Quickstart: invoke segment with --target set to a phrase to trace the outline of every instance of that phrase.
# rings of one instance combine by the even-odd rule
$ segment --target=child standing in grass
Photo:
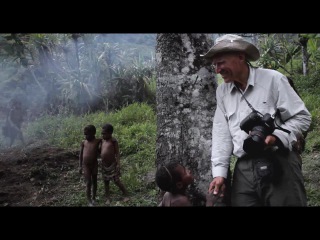
[[[101,143],[101,167],[104,184],[105,187],[106,203],[108,206],[110,203],[110,188],[109,184],[112,179],[116,185],[117,185],[122,192],[125,197],[123,200],[125,202],[129,200],[127,191],[120,179],[120,157],[118,141],[112,136],[113,132],[113,126],[107,122],[102,128],[102,137],[103,139]]]
[[[94,125],[87,125],[84,129],[85,140],[82,141],[81,146],[79,158],[79,172],[81,175],[83,170],[83,172],[86,184],[86,194],[89,206],[94,206],[95,202],[97,190],[98,163],[99,147],[101,140],[96,138],[95,139],[96,129]],[[92,189],[92,199],[91,196],[91,187]]]

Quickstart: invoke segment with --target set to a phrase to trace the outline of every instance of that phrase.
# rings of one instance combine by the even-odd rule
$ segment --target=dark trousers
[[[285,151],[266,152],[261,156],[246,156],[237,160],[234,171],[231,192],[231,205],[234,206],[307,206],[307,200],[302,171],[302,161],[300,155],[295,152],[284,150]],[[263,178],[258,170],[259,168],[264,169],[269,167],[272,171],[270,177]],[[272,164],[265,167],[262,163],[266,161]]]

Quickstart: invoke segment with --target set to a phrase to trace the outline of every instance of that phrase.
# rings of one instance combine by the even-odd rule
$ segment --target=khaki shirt
[[[252,106],[256,110],[263,114],[269,113],[273,116],[278,108],[282,119],[285,123],[283,124],[278,120],[276,121],[281,127],[292,132],[289,134],[281,130],[276,129],[272,134],[278,137],[286,148],[292,151],[292,146],[297,140],[297,136],[303,132],[307,131],[311,123],[311,116],[304,103],[291,86],[285,76],[279,72],[271,69],[255,68],[250,67],[250,72],[247,86],[243,93],[245,97]],[[211,157],[213,177],[220,176],[227,178],[227,172],[230,162],[230,158],[232,154],[239,158],[246,155],[242,147],[244,140],[249,136],[246,132],[240,129],[240,122],[253,111],[248,105],[244,98],[233,83],[223,83],[216,89],[217,106],[213,120]]]

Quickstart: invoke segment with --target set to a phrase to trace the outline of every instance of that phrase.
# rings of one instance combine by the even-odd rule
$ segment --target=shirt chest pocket
[[[226,116],[230,130],[236,129],[239,128],[242,114],[243,111],[241,111],[237,110],[237,108],[236,104],[232,104],[234,105],[229,105],[227,109],[226,110]]]
[[[226,104],[225,107],[226,112],[225,113],[226,118],[228,122],[233,121],[235,120],[236,114],[236,108],[235,104]]]

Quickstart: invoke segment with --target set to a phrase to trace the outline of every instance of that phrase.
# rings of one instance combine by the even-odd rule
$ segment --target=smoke
[[[155,44],[155,34],[77,34],[77,38],[72,37],[72,34],[15,34],[14,38],[10,38],[10,34],[0,34],[0,46],[7,46],[0,51],[0,125],[3,126],[12,100],[19,100],[27,113],[24,117],[25,123],[31,122],[43,115],[50,114],[54,115],[63,112],[79,114],[105,108],[106,95],[110,89],[106,89],[108,81],[121,75],[125,69],[124,65],[129,63],[129,59],[138,53],[132,44],[141,44],[149,47]],[[142,39],[147,39],[147,43],[143,43]],[[150,57],[150,50],[146,55]]]

